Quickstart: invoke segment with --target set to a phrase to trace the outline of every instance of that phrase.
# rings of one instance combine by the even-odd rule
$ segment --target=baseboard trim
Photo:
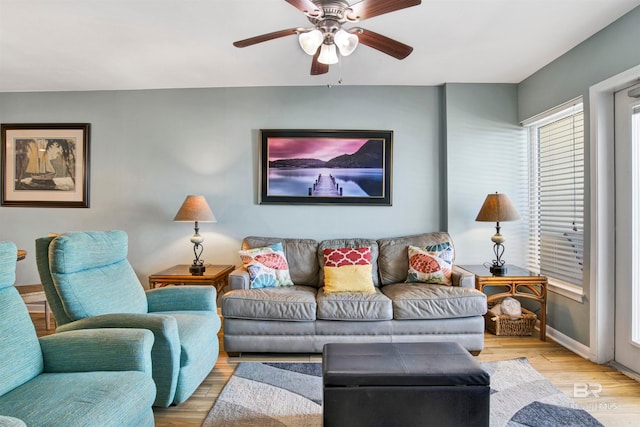
[[[616,369],[622,373],[626,376],[640,383],[640,373],[637,373],[631,370],[625,366],[618,363],[614,361],[611,362],[607,365],[611,366]]]
[[[587,360],[591,360],[590,355],[591,357],[590,349],[589,347],[565,335],[557,330],[547,325],[546,330],[546,338],[552,340],[558,344],[564,347]]]

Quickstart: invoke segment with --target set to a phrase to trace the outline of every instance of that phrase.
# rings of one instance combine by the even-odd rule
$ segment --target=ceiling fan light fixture
[[[338,63],[337,50],[335,44],[322,44],[320,54],[318,58],[318,62],[324,64],[330,65]]]
[[[299,38],[299,43],[302,49],[309,55],[314,56],[320,46],[324,40],[324,36],[322,32],[317,29],[309,31],[300,33]]]
[[[357,35],[348,32],[343,29],[339,29],[334,36],[334,41],[342,56],[347,56],[353,53],[358,45],[359,40]]]
[[[342,29],[343,24],[353,23],[404,9],[421,4],[421,0],[284,0],[289,4],[297,9],[307,17],[312,26],[307,28],[296,27],[270,32],[234,42],[234,46],[241,48],[297,34],[300,46],[303,51],[312,57],[310,74],[314,76],[328,73],[330,65],[339,63],[339,56],[347,56],[353,53],[359,44],[363,44],[380,52],[400,60],[405,58],[414,50],[411,46],[377,33],[359,27]]]

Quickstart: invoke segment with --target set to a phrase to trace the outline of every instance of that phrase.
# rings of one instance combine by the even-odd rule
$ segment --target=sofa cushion
[[[393,319],[393,310],[391,300],[387,297],[376,287],[374,293],[349,292],[341,293],[326,293],[320,290],[317,296],[317,318],[323,320],[340,320],[363,321],[370,321],[389,320]]]
[[[0,397],[0,413],[21,419],[29,426],[81,426],[93,424],[112,427],[138,425],[152,425],[153,415],[151,408],[155,394],[155,385],[149,375],[136,371],[128,371],[116,372],[99,372],[45,373]],[[144,424],[132,424],[145,420]]]
[[[265,320],[300,321],[316,321],[316,297],[317,289],[307,286],[293,285],[295,286],[229,291],[222,297],[222,308],[225,318],[231,318]]]
[[[370,250],[370,260],[372,268],[372,280],[375,287],[379,286],[378,273],[378,265],[377,261],[378,257],[378,245],[376,241],[369,239],[352,238],[350,239],[341,239],[325,240],[319,243],[317,253],[317,263],[322,267],[324,267],[324,249],[347,248],[363,248],[368,247]],[[321,268],[319,280],[320,286],[324,286],[324,275]]]
[[[292,239],[268,237],[249,236],[243,240],[242,245],[243,250],[268,246],[277,243],[282,243],[283,249],[289,268],[290,277],[294,284],[318,287],[318,279],[319,265],[317,257],[318,244],[315,240],[309,239]]]
[[[448,233],[444,232],[433,232],[394,238],[387,238],[378,240],[379,255],[377,261],[379,269],[381,286],[387,285],[406,281],[407,277],[409,261],[408,256],[408,246],[410,245],[425,248],[430,245],[435,245],[446,242],[450,243],[451,248],[453,248],[453,244]]]
[[[486,295],[478,290],[444,285],[416,283],[398,283],[382,287],[382,292],[393,301],[394,320],[442,319],[483,315],[487,310]]]

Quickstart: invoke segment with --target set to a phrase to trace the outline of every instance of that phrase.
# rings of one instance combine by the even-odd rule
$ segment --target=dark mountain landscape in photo
[[[269,167],[274,168],[355,168],[383,168],[383,140],[369,140],[357,151],[352,154],[344,154],[336,157],[326,162],[318,159],[282,159],[269,162]]]

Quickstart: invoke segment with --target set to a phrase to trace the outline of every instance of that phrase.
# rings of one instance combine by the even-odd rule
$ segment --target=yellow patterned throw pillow
[[[372,267],[370,261],[370,250],[367,246],[366,248],[331,248],[325,249],[323,253],[324,261],[324,293],[352,292],[375,293],[375,289],[372,277]]]

